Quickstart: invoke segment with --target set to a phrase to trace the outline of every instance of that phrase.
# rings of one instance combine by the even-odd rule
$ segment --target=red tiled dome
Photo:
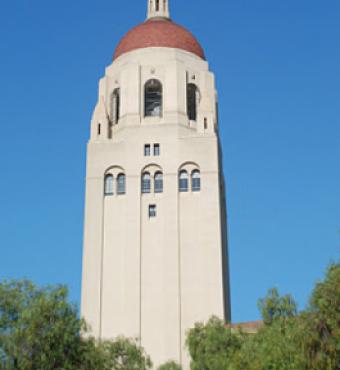
[[[166,19],[151,19],[137,26],[128,32],[121,40],[114,54],[114,60],[125,53],[138,49],[152,47],[165,47],[181,49],[192,53],[203,59],[205,59],[204,51],[195,37],[187,30],[183,27],[178,25],[170,20]]]

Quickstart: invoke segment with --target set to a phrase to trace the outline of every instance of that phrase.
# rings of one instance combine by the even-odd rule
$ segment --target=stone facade
[[[82,295],[82,314],[91,326],[93,334],[99,338],[114,338],[120,335],[139,338],[156,365],[172,360],[182,363],[185,370],[189,370],[189,361],[185,346],[186,331],[196,322],[209,319],[212,314],[230,321],[230,305],[225,196],[217,122],[217,98],[214,76],[209,70],[207,62],[199,56],[180,48],[158,47],[153,46],[122,53],[106,70],[105,77],[100,80],[98,102],[93,115],[87,153],[86,199]],[[161,83],[161,106],[150,115],[146,116],[146,87],[150,81]],[[188,116],[188,84],[196,87],[196,117],[191,121]],[[179,191],[179,178],[184,170],[188,176],[188,191]],[[145,173],[151,178],[150,192],[142,192],[142,180]],[[162,175],[162,190],[154,181],[156,173]],[[118,176],[124,181],[117,188]],[[200,182],[194,179],[194,173],[200,177]],[[149,18],[156,16],[149,12]]]

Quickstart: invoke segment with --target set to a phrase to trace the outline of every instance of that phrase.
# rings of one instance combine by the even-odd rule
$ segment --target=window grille
[[[107,195],[113,195],[114,178],[113,175],[106,175],[105,179],[104,190],[104,194]]]
[[[141,189],[143,194],[150,193],[151,191],[151,177],[149,173],[144,173],[142,176],[142,189]]]
[[[189,120],[196,121],[197,119],[197,115],[198,95],[198,90],[195,84],[188,84],[187,87],[187,112]]]
[[[117,193],[118,195],[122,195],[126,193],[126,178],[124,174],[119,174],[117,178]]]
[[[150,156],[151,154],[151,146],[148,144],[147,143],[144,147],[144,156]]]
[[[160,144],[154,144],[154,156],[160,156]]]
[[[153,218],[157,216],[157,209],[156,205],[149,205],[149,218]]]
[[[163,174],[161,172],[157,172],[155,175],[155,193],[162,193],[163,191]]]
[[[189,179],[187,171],[184,170],[180,172],[179,177],[179,191],[182,192],[188,192],[189,184]]]
[[[201,189],[201,182],[200,171],[198,170],[194,170],[192,173],[192,191],[195,192],[199,192]]]
[[[162,92],[162,85],[159,80],[154,79],[150,79],[145,85],[145,117],[161,117],[162,115],[162,107],[163,103]]]
[[[111,101],[111,117],[112,121],[114,124],[118,124],[120,117],[120,90],[121,89],[117,88],[113,91]]]

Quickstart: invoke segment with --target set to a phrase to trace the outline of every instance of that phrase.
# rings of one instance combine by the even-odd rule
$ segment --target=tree
[[[158,370],[182,370],[182,367],[175,362],[173,361],[169,361],[171,362],[168,362],[158,368]]]
[[[207,325],[197,324],[189,334],[187,343],[192,357],[191,370],[238,370],[242,369],[257,370],[340,370],[340,266],[334,263],[328,270],[324,281],[317,284],[311,297],[310,304],[307,310],[298,314],[296,303],[290,295],[280,296],[278,289],[271,289],[266,297],[259,301],[259,307],[262,313],[265,325],[255,334],[233,333],[227,328],[223,335],[223,323],[213,318]]]
[[[280,296],[276,289],[270,290],[265,298],[258,302],[265,324],[256,334],[248,334],[233,329],[214,316],[206,324],[198,323],[188,333],[186,344],[192,357],[191,370],[340,370],[340,264],[334,264],[329,267],[325,279],[317,284],[311,297],[309,307],[298,315],[296,303],[290,295]],[[0,370],[149,370],[153,367],[151,360],[136,340],[121,338],[111,341],[100,342],[89,336],[85,323],[78,318],[78,309],[68,302],[67,289],[63,286],[39,288],[27,281],[0,283]],[[159,367],[158,370],[181,370],[180,366],[172,361]]]
[[[221,320],[213,316],[206,325],[200,323],[196,324],[194,328],[189,331],[186,343],[192,359],[191,366],[191,370],[223,370],[228,369],[234,355],[240,350],[242,342],[240,336],[233,334],[230,327],[226,327],[225,323]]]
[[[270,325],[266,325],[259,330],[255,335],[248,335],[243,342],[242,348],[236,354],[233,358],[233,363],[229,370],[237,370],[241,369],[254,370],[309,370],[305,358],[302,348],[299,346],[298,337],[299,331],[295,325],[296,318],[292,318],[288,320],[285,319],[285,330],[282,330],[282,320],[276,320]]]
[[[264,299],[260,299],[258,305],[262,315],[265,325],[271,325],[276,319],[286,319],[294,317],[297,315],[297,305],[295,301],[291,295],[280,296],[279,291],[275,288],[269,290],[267,295]]]
[[[122,338],[109,342],[98,343],[95,339],[88,337],[87,329],[85,323],[78,318],[78,309],[67,301],[68,295],[66,287],[56,287],[38,288],[28,281],[19,282],[7,282],[0,284],[0,370],[7,370],[141,370],[148,370],[152,367],[151,361],[142,348],[134,341]]]
[[[83,345],[80,333],[84,325],[82,321],[78,319],[76,307],[67,303],[67,289],[62,287],[39,289],[26,280],[19,282],[11,282],[0,284],[0,332],[1,364],[3,369],[14,370],[59,369],[68,370],[80,365],[81,359],[80,348],[91,348],[91,343]]]
[[[104,365],[103,369],[97,369],[100,370],[147,370],[151,369],[152,365],[151,359],[146,354],[143,348],[139,346],[136,340],[128,339],[123,337],[119,337],[114,341],[106,341],[100,344],[100,349],[103,355],[105,365]]]
[[[317,284],[311,297],[310,304],[306,312],[302,314],[303,324],[301,329],[305,335],[303,338],[304,346],[309,363],[310,369],[321,370],[336,370],[340,369],[340,264],[332,264],[328,269],[327,273],[324,281]]]
[[[259,300],[258,306],[262,314],[263,320],[265,325],[255,334],[243,335],[242,348],[233,356],[233,360],[228,370],[237,370],[241,369],[254,370],[307,370],[306,363],[303,353],[302,348],[297,345],[298,331],[296,327],[297,313],[297,305],[294,300],[290,295],[280,296],[278,289],[270,289],[266,297]]]

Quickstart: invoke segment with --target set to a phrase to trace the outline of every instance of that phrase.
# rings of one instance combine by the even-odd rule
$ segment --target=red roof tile
[[[137,26],[128,32],[123,38],[119,44],[114,54],[114,59],[116,59],[123,54],[138,49],[152,47],[165,47],[181,49],[192,53],[203,59],[205,59],[204,51],[195,37],[187,30],[183,27],[178,25],[170,20],[166,19],[151,19]]]
[[[241,323],[231,324],[231,328],[236,329],[242,329],[247,331],[250,330],[254,330],[256,331],[260,329],[264,325],[263,321],[255,321],[251,322],[247,322]]]

